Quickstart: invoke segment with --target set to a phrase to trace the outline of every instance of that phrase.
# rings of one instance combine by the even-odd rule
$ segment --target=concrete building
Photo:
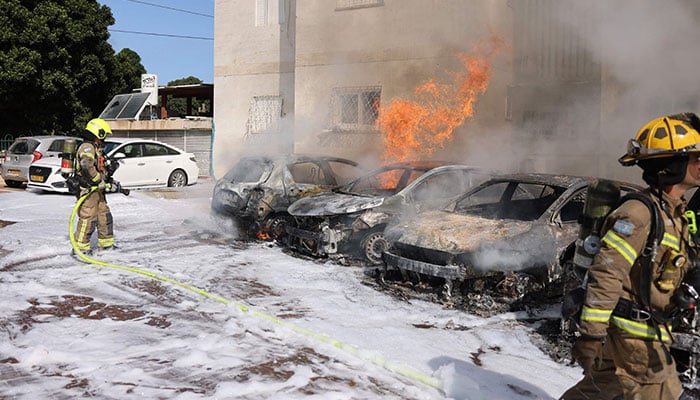
[[[394,98],[411,95],[423,81],[444,77],[460,65],[455,53],[469,51],[474,41],[483,39],[490,29],[509,35],[511,13],[506,1],[465,2],[458,0],[431,1],[417,0],[260,0],[256,1],[217,1],[215,11],[214,92],[215,118],[214,171],[219,176],[243,153],[305,152],[321,153],[377,162],[382,150],[382,136],[374,124],[377,116],[376,103],[384,104]],[[479,108],[477,120],[482,124],[504,124],[504,99],[511,77],[507,67],[493,74],[491,88],[479,101],[490,106]],[[508,65],[509,53],[501,54],[501,65]]]
[[[382,111],[397,99],[415,100],[416,89],[429,82],[444,85],[461,67],[457,54],[479,55],[474,46],[499,38],[505,45],[487,56],[490,77],[486,90],[475,97],[473,114],[455,127],[452,137],[427,157],[485,165],[512,171],[556,172],[624,178],[638,176],[637,170],[622,175],[616,160],[624,151],[627,142],[648,119],[665,114],[698,109],[698,91],[689,83],[693,78],[691,53],[678,51],[670,42],[692,47],[697,38],[698,6],[691,0],[676,0],[661,9],[649,1],[592,2],[568,0],[217,0],[215,5],[214,96],[215,109],[214,174],[220,176],[244,153],[310,152],[337,155],[372,164],[381,162],[387,134],[377,127],[378,105]],[[657,24],[660,13],[673,24]],[[683,63],[664,62],[679,57],[685,58]]]

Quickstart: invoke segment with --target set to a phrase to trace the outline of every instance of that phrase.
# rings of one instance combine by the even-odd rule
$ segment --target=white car
[[[15,188],[19,188],[24,183],[28,183],[28,173],[29,167],[33,162],[49,160],[49,163],[58,161],[59,165],[63,144],[68,137],[61,135],[53,136],[35,136],[21,137],[17,138],[7,151],[2,159],[0,159],[0,172],[7,186]]]
[[[104,144],[106,157],[117,159],[119,166],[114,174],[113,178],[125,188],[178,187],[195,184],[198,180],[199,170],[194,155],[183,151],[175,147],[155,140],[132,138],[108,138]],[[59,192],[68,192],[65,181],[61,173],[60,157],[36,162],[30,166],[27,187],[40,190]]]

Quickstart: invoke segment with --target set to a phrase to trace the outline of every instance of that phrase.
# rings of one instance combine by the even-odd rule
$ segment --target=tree
[[[115,56],[115,68],[111,93],[113,95],[123,93],[131,93],[133,89],[140,88],[141,84],[141,75],[147,72],[145,68],[141,63],[141,57],[134,51],[128,48],[124,48]]]
[[[100,5],[96,0],[0,0],[0,129],[17,134],[33,134],[66,131],[83,128],[87,121],[100,113],[115,91],[131,84],[128,69],[125,65],[140,58],[132,51],[122,51],[119,57],[115,56],[114,50],[107,40],[109,36],[107,28],[115,22],[109,7]]]
[[[186,98],[173,98],[172,96],[168,96],[167,105],[167,110],[168,116],[176,116],[183,117],[187,114]],[[191,85],[202,84],[202,80],[193,76],[174,80],[167,83],[168,86]],[[207,110],[212,110],[208,100],[201,101],[203,100],[192,99],[192,115],[208,114],[198,112],[203,103]]]

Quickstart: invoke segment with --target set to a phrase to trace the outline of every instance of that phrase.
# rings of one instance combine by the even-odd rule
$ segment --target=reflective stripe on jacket
[[[601,250],[594,260],[589,271],[585,303],[582,312],[580,329],[583,334],[594,336],[606,336],[610,327],[625,336],[646,339],[657,338],[656,330],[650,321],[636,321],[612,314],[620,297],[641,305],[640,290],[642,282],[642,267],[638,259],[645,245],[650,228],[650,211],[642,202],[635,200],[628,200],[611,213],[606,220],[603,230],[605,234],[601,242]],[[663,197],[670,217],[666,212],[660,211],[664,224],[664,237],[657,250],[651,280],[651,304],[653,309],[660,312],[671,312],[674,306],[672,298],[686,271],[689,263],[680,268],[673,275],[666,271],[667,285],[656,285],[664,270],[664,264],[671,249],[687,256],[686,243],[680,240],[688,237],[687,221],[684,215],[686,203],[681,199],[674,199],[664,193]],[[663,340],[670,340],[666,327],[660,326]],[[658,207],[658,199],[651,196]],[[668,291],[668,285],[673,289]]]

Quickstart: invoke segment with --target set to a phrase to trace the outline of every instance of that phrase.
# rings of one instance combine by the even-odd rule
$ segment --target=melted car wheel
[[[271,238],[283,243],[286,242],[287,237],[286,228],[287,224],[291,223],[291,217],[286,215],[275,215],[267,220],[267,221],[264,225],[266,230],[269,234]]]
[[[361,253],[371,265],[377,265],[382,263],[382,253],[390,247],[389,242],[385,239],[383,231],[373,231],[366,234],[361,241],[360,246]]]

